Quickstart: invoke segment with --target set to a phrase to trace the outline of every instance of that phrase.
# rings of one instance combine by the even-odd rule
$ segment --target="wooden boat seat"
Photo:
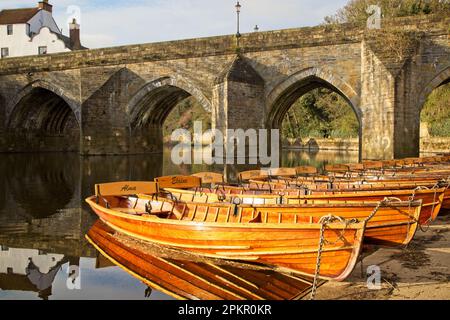
[[[163,177],[155,178],[155,182],[158,184],[159,188],[172,188],[185,189],[200,188],[202,183],[201,178],[194,176],[167,176]]]
[[[261,180],[266,180],[269,176],[269,175],[268,171],[264,170],[249,170],[251,171],[246,171],[240,172],[238,176],[238,180],[240,183],[248,181],[252,179]]]
[[[122,208],[118,207],[120,208],[113,208],[110,210],[116,211],[127,214],[139,216],[150,215],[155,215],[161,218],[168,218],[171,213],[171,211],[163,210],[152,210],[152,212],[150,213],[141,211],[131,208]]]
[[[296,174],[299,176],[307,176],[311,175],[313,176],[318,174],[318,170],[316,167],[308,166],[300,166],[295,168]]]
[[[269,170],[269,175],[272,179],[274,177],[283,178],[296,177],[297,175],[296,169],[294,168],[275,168]]]
[[[201,179],[201,184],[209,184],[213,185],[218,184],[222,184],[225,182],[224,175],[222,174],[211,172],[202,172],[194,174],[191,176],[197,177]]]

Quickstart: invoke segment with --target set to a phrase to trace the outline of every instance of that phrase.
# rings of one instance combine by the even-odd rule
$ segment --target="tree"
[[[359,124],[356,115],[346,100],[337,93],[325,88],[317,88],[307,93],[294,103],[284,120],[282,127],[282,135],[286,138],[322,138],[326,137],[337,138],[353,138],[358,137],[359,129]],[[290,118],[297,119],[294,123]]]
[[[421,117],[421,122],[425,122],[428,123],[429,132],[431,136],[450,137],[450,84],[446,84],[437,88],[431,93],[426,102],[422,110]]]
[[[365,24],[370,14],[366,12],[368,6],[376,4],[381,8],[383,17],[388,18],[407,16],[431,14],[450,14],[450,0],[351,0],[348,4],[341,9],[334,15],[325,17],[325,23],[346,23]]]

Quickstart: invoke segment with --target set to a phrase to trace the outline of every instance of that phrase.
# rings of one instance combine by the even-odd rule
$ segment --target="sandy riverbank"
[[[370,299],[443,299],[450,300],[450,211],[439,217],[432,225],[427,232],[417,231],[415,238],[406,249],[380,249],[365,258],[363,262],[363,276],[361,272],[361,264],[357,265],[351,276],[341,283],[331,282],[327,283],[318,290],[316,299],[347,299],[356,300],[361,299],[365,300]],[[372,265],[378,265],[381,270],[381,290],[369,290],[366,285],[367,267]]]

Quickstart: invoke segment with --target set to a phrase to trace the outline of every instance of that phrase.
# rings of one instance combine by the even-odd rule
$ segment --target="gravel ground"
[[[329,282],[318,289],[316,299],[359,300],[379,300],[409,299],[416,300],[439,299],[450,300],[450,212],[445,212],[432,224],[427,232],[418,230],[414,239],[407,248],[394,249],[382,248],[367,256],[363,261],[363,266],[359,263],[349,278],[342,282]],[[369,289],[367,285],[368,273],[367,268],[373,265],[379,266],[381,273],[381,285],[377,288]]]

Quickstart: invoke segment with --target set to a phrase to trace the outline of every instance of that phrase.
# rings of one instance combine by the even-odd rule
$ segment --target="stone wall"
[[[422,152],[433,153],[448,153],[450,150],[450,137],[427,137],[425,138],[421,138],[420,143],[420,151]]]
[[[309,151],[322,150],[331,150],[354,151],[359,151],[359,138],[349,139],[341,139],[333,138],[328,139],[310,138],[307,139],[293,139],[283,140],[283,148],[286,149],[311,150]]]
[[[311,151],[320,150],[330,150],[353,151],[358,151],[359,145],[358,139],[320,139],[313,138],[309,139],[293,139],[283,140],[283,148],[291,150],[307,150]],[[450,137],[422,137],[420,140],[420,153],[445,153],[450,151]]]

